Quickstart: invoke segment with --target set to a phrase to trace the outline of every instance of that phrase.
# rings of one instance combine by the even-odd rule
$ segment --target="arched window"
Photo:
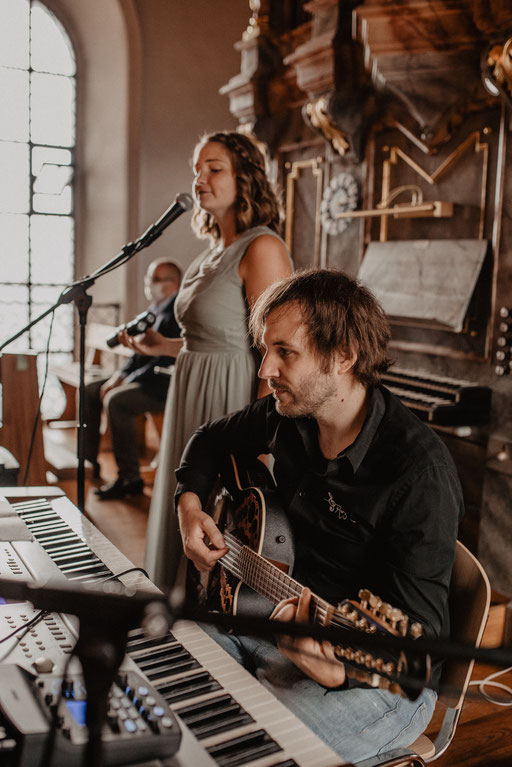
[[[73,48],[63,26],[44,4],[35,0],[2,0],[0,7],[0,132],[0,248],[2,267],[0,271],[0,324],[2,341],[44,312],[58,297],[62,288],[73,280],[75,256],[74,239],[74,204],[73,183],[75,150],[76,64]],[[50,345],[51,364],[61,364],[73,358],[73,305],[57,308]],[[40,352],[46,351],[50,319],[46,318],[5,349],[6,353],[30,349]],[[44,407],[45,417],[58,415],[61,393],[58,387],[50,387]],[[39,354],[40,374],[45,354]]]

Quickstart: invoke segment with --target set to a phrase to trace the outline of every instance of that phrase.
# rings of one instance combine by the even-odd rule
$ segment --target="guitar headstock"
[[[334,647],[335,656],[346,665],[346,674],[373,687],[388,689],[392,692],[406,696],[413,700],[418,696],[422,688],[428,681],[430,674],[430,656],[410,656],[402,651],[395,653],[385,650],[377,655],[367,650],[339,644]],[[416,639],[422,636],[422,625],[416,622],[411,623],[408,616],[366,589],[359,591],[359,600],[344,600],[333,613],[330,620],[332,626],[349,627],[373,634],[379,632],[393,636]],[[412,679],[422,684],[411,686],[407,682]]]
[[[399,609],[388,603],[383,602],[381,598],[375,595],[367,589],[360,589],[359,594],[359,600],[345,600],[339,604],[335,613],[340,616],[355,628],[365,631],[373,632],[380,630],[394,636],[402,636],[417,639],[422,635],[422,625],[417,622],[410,622],[409,617]]]

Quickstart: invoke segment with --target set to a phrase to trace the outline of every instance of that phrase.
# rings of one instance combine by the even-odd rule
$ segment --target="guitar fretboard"
[[[241,542],[232,533],[225,533],[224,538],[230,551],[219,560],[223,566],[236,577],[241,580],[254,590],[275,604],[285,599],[300,596],[303,590],[303,586],[273,564]],[[332,612],[331,604],[312,593],[311,601],[313,621],[325,625],[329,622]]]

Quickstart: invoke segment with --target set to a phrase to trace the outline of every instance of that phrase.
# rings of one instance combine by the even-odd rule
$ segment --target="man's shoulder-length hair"
[[[386,352],[391,335],[388,321],[383,310],[370,290],[342,271],[333,269],[304,269],[283,280],[272,285],[263,292],[252,308],[249,324],[249,329],[256,345],[261,345],[266,320],[271,311],[289,304],[295,304],[300,308],[311,349],[320,358],[322,371],[329,368],[335,353],[340,352],[349,356],[353,354],[357,356],[351,373],[366,387],[379,384],[381,374],[387,370],[391,363]]]

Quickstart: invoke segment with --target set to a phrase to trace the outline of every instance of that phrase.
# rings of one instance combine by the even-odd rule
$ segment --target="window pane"
[[[33,70],[71,76],[75,74],[76,69],[74,56],[66,33],[56,18],[44,7],[40,3],[34,2],[32,9],[31,28],[31,65]]]
[[[45,213],[68,214],[72,213],[73,200],[71,183],[73,171],[71,164],[71,151],[49,147],[34,147],[32,154],[32,174],[34,178],[33,189],[33,208],[36,212]]]
[[[28,323],[28,288],[23,286],[9,286],[0,284],[0,338],[3,343]],[[11,353],[28,350],[29,346],[29,341],[28,334],[26,333],[5,348],[5,353]]]
[[[53,164],[63,166],[71,165],[72,161],[72,154],[68,149],[64,149],[42,146],[34,146],[32,152],[32,173],[36,176],[40,173],[44,164]]]
[[[0,139],[20,141],[28,141],[29,101],[29,85],[28,72],[15,69],[0,68],[0,91],[3,104],[9,107],[0,109]]]
[[[74,233],[73,219],[55,216],[33,215],[31,219],[31,244],[32,248],[31,271],[32,282],[43,284],[66,284],[72,281],[73,268],[72,270],[73,257]]]
[[[2,170],[0,174],[0,212],[28,213],[29,209],[29,156],[28,145],[9,142],[0,141],[0,166]]]
[[[5,65],[11,67],[28,68],[29,62],[29,7],[28,0],[0,0],[0,65]]]
[[[27,215],[0,214],[0,260],[2,264],[1,275],[2,282],[26,282],[28,278],[29,229]]]
[[[74,81],[62,76],[33,73],[31,79],[31,139],[35,143],[72,146],[74,142],[74,124],[75,92]]]
[[[69,214],[72,210],[72,198],[71,189],[69,186],[64,189],[60,195],[44,194],[34,194],[33,199],[33,210],[38,213]]]
[[[50,351],[73,351],[73,318],[74,304],[59,306],[55,311],[50,344]],[[32,292],[33,303],[31,320],[36,318],[47,310],[56,302],[62,290],[55,288],[45,290],[38,288],[34,288]],[[47,344],[51,318],[50,314],[34,326],[31,331],[33,348],[39,351],[45,351]]]

